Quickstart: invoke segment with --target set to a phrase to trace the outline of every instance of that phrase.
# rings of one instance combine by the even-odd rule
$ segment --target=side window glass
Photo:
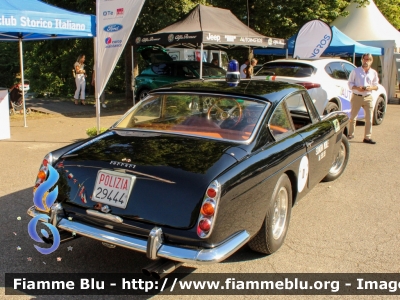
[[[343,66],[345,70],[347,78],[348,79],[351,72],[353,70],[356,68],[354,65],[348,63],[344,63]]]
[[[331,62],[333,63],[329,63],[325,68],[326,73],[327,72],[329,76],[335,79],[338,79],[347,80],[347,76],[340,62]]]
[[[302,95],[305,103],[308,109],[310,116],[312,120],[312,123],[316,123],[316,122],[320,121],[320,117],[318,112],[311,98],[307,92],[304,92]]]
[[[296,130],[301,128],[310,124],[312,124],[312,120],[309,113],[308,108],[305,103],[303,97],[301,93],[297,93],[297,94],[292,95],[285,100],[289,110],[291,119],[292,119],[294,126]]]
[[[162,63],[160,64],[156,64],[152,65],[152,69],[155,74],[161,75],[165,75],[170,76],[171,74],[171,66],[168,64]]]
[[[292,127],[283,102],[281,102],[276,108],[270,120],[269,125],[270,130],[275,139],[278,140],[282,138],[286,133],[293,132]]]

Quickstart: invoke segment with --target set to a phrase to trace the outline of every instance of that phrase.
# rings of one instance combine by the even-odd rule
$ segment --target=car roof
[[[228,85],[225,79],[213,79],[209,80],[196,79],[192,80],[187,80],[174,83],[167,85],[151,91],[156,93],[171,92],[177,92],[202,93],[229,94],[239,96],[253,97],[274,102],[279,101],[288,94],[300,90],[306,90],[301,85],[291,84],[285,82],[258,80],[241,80],[237,86],[233,87]]]

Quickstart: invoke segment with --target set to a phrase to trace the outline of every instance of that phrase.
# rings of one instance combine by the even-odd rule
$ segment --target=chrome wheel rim
[[[272,231],[273,237],[275,240],[279,239],[282,235],[284,231],[286,223],[288,206],[288,193],[286,189],[287,188],[281,187],[275,199],[274,203],[274,207],[272,225]]]
[[[338,175],[336,174],[340,173],[344,165],[344,163],[346,156],[346,148],[343,142],[342,141],[339,152],[337,156],[334,161],[329,173],[333,175]]]

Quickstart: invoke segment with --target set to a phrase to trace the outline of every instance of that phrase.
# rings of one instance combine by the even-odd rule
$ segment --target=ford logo
[[[115,32],[120,30],[124,27],[120,24],[110,24],[106,26],[103,29],[104,31],[109,32]]]

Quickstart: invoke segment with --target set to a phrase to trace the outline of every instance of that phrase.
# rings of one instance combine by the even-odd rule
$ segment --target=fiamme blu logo
[[[39,210],[44,211],[48,210],[52,206],[56,200],[58,195],[58,185],[51,191],[50,190],[57,182],[59,178],[58,172],[49,164],[48,167],[49,176],[43,183],[39,185],[35,191],[33,200],[34,204]],[[44,248],[34,245],[35,248],[42,254],[49,254],[55,251],[59,247],[60,243],[60,235],[57,228],[47,221],[51,219],[48,215],[44,214],[39,214],[30,221],[28,225],[28,232],[31,238],[35,241],[41,243],[45,243],[42,238],[38,235],[37,230],[37,225],[40,220],[44,220],[47,222],[42,222],[43,225],[47,227],[50,231],[52,235],[53,239],[53,245],[49,248]],[[49,238],[49,234],[44,228],[40,232],[45,238]]]

